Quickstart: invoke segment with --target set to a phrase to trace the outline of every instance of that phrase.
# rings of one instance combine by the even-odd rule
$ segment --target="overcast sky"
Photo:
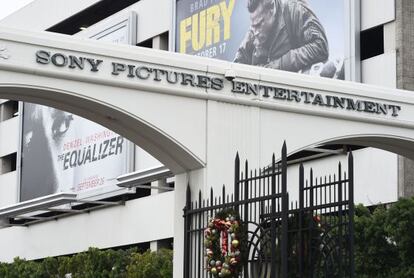
[[[33,1],[34,0],[0,0],[0,20],[17,10],[23,7],[29,3]]]

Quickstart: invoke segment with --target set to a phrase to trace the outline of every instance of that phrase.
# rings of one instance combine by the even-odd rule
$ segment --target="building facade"
[[[177,220],[177,200],[183,199],[183,189],[174,188],[177,177],[155,159],[135,145],[128,171],[114,178],[118,185],[134,186],[134,189],[124,189],[116,194],[108,193],[89,199],[89,205],[98,205],[100,201],[105,200],[107,207],[93,211],[88,207],[81,213],[56,217],[57,221],[44,221],[27,225],[4,219],[0,231],[1,261],[10,261],[17,256],[32,260],[81,252],[91,246],[101,248],[136,246],[153,249],[176,246],[182,244],[177,236],[182,220]],[[49,31],[86,38],[99,39],[95,36],[127,20],[128,24],[133,24],[132,32],[124,34],[126,43],[144,47],[173,51],[175,47],[176,29],[176,2],[164,0],[125,1],[121,4],[110,1],[65,1],[37,0],[1,21],[0,26],[31,31]],[[375,85],[392,89],[398,88],[412,90],[410,41],[412,37],[410,11],[414,6],[409,0],[381,0],[381,4],[373,0],[352,1],[347,8],[350,16],[347,47],[355,50],[347,58],[349,80]],[[312,165],[316,171],[332,173],[332,161],[345,160],[347,148],[353,148],[355,159],[355,202],[371,205],[395,202],[399,197],[412,195],[413,163],[409,159],[387,151],[361,146],[321,145],[303,146],[296,155],[292,154],[289,169],[289,176],[295,177],[299,162],[304,162],[306,167]],[[19,203],[21,193],[22,139],[22,106],[15,101],[3,100],[0,107],[0,171],[0,207],[10,207]],[[221,163],[227,163],[231,169],[235,151],[262,167],[269,163],[271,154],[266,159],[247,143],[249,139],[241,139],[246,130],[235,130],[232,138],[223,139],[218,136],[210,136],[208,145],[202,147],[219,150],[210,151],[209,170],[194,175],[190,186],[200,187],[206,193],[208,185],[218,188],[224,183],[231,184],[233,172],[219,174]],[[257,111],[252,111],[246,116],[236,112],[227,112],[219,106],[211,105],[209,113],[219,113],[223,118],[242,117],[244,122],[250,122],[248,129],[254,132]],[[219,127],[227,130],[230,120]],[[160,104],[160,116],[167,117],[163,110]],[[234,151],[234,145],[247,147]],[[35,220],[36,214],[30,214],[28,220]],[[115,34],[108,40],[121,38]],[[221,151],[222,157],[215,155]]]

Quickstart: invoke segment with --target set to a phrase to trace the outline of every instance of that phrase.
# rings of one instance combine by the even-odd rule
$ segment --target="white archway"
[[[248,66],[190,56],[126,46],[104,44],[48,33],[27,34],[21,31],[0,29],[0,98],[22,100],[51,106],[72,112],[110,128],[142,147],[177,174],[175,197],[175,241],[181,243],[183,234],[182,209],[184,205],[185,187],[189,182],[192,187],[206,191],[209,187],[232,183],[234,154],[239,151],[244,158],[248,157],[252,168],[268,164],[272,152],[279,152],[284,139],[288,141],[288,150],[298,150],[316,143],[332,142],[375,146],[414,158],[414,96],[407,92],[307,76]],[[174,277],[180,277],[182,263],[182,246],[176,246]],[[225,78],[228,68],[237,73],[234,81]],[[75,59],[85,61],[85,66],[76,65]],[[94,67],[86,63],[92,58]],[[178,80],[171,80],[175,74]]]
[[[129,139],[150,153],[175,173],[196,169],[203,167],[203,162],[184,146],[173,138],[160,129],[131,113],[127,111],[123,111],[111,104],[102,101],[89,99],[85,98],[80,95],[73,92],[66,91],[39,86],[32,86],[24,84],[0,84],[0,92],[1,98],[30,102],[49,106],[73,113],[101,124]],[[60,97],[56,98],[57,94]]]

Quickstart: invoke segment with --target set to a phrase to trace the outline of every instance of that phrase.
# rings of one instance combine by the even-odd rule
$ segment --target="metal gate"
[[[311,168],[306,180],[303,164],[299,168],[299,197],[290,203],[287,188],[287,154],[286,145],[284,143],[281,154],[281,161],[277,163],[273,154],[271,166],[253,170],[249,169],[247,160],[244,165],[244,171],[240,172],[240,162],[238,154],[235,160],[235,176],[233,193],[229,194],[224,185],[218,195],[212,188],[208,197],[204,199],[200,190],[197,200],[191,200],[190,186],[187,188],[186,205],[184,209],[185,227],[184,254],[184,278],[196,278],[213,277],[212,273],[208,273],[204,251],[204,230],[210,217],[225,209],[231,208],[238,212],[247,234],[244,242],[246,258],[243,263],[243,269],[237,277],[252,278],[292,278],[310,277],[315,278],[354,277],[353,238],[354,231],[353,224],[354,206],[353,199],[353,158],[350,152],[348,156],[348,175],[343,171],[339,162],[337,174],[322,177],[315,177]]]

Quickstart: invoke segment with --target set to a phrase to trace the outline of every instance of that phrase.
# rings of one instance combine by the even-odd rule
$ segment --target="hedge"
[[[367,209],[361,205],[356,206],[355,225],[355,255],[356,277],[363,278],[390,278],[414,278],[414,198],[406,198],[400,200],[389,207],[379,206],[372,210]],[[172,277],[172,250],[161,250],[157,252],[138,253],[136,249],[122,250],[102,250],[91,248],[87,251],[71,256],[64,256],[56,258],[47,258],[41,261],[28,261],[18,258],[12,263],[0,263],[0,278],[6,278],[116,278],[167,278]]]
[[[163,249],[157,252],[146,251],[145,253],[139,253],[136,249],[122,250],[100,250],[96,248],[91,248],[87,251],[71,256],[65,256],[54,258],[47,258],[41,261],[28,261],[18,258],[14,259],[14,263],[0,263],[0,278],[64,278],[68,277],[75,278],[168,278],[172,277],[172,250]]]
[[[361,205],[357,206],[355,220],[355,253],[356,277],[363,278],[370,278],[374,277],[379,278],[410,278],[414,277],[414,198],[404,198],[393,204],[387,209],[383,206],[378,206],[375,210],[371,211]]]

